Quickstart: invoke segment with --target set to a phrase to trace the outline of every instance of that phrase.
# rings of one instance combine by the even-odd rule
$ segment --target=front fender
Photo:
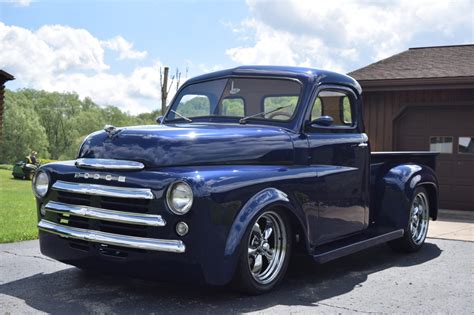
[[[380,226],[385,226],[399,228],[405,228],[408,221],[410,202],[414,195],[416,189],[420,186],[424,186],[430,195],[430,216],[435,220],[437,216],[438,182],[435,174],[433,170],[427,166],[411,164],[400,164],[389,169],[377,182],[376,197],[380,198],[377,202],[377,209],[376,224]]]
[[[225,249],[225,256],[227,257],[235,255],[241,241],[249,224],[259,211],[271,204],[277,203],[283,203],[289,205],[289,200],[287,195],[283,192],[275,188],[268,188],[259,192],[249,199],[238,214],[232,225],[227,238]]]

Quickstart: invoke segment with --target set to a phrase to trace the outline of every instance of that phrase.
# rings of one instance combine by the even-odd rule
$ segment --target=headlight
[[[167,192],[167,202],[168,206],[172,212],[178,215],[183,215],[189,211],[192,205],[193,201],[193,193],[191,187],[187,183],[183,182],[176,182],[171,184]]]
[[[49,176],[43,171],[38,171],[35,175],[33,182],[33,190],[36,196],[40,198],[42,198],[47,194],[49,187]]]

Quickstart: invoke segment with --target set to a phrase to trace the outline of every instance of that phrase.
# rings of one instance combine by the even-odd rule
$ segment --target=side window
[[[310,119],[311,121],[321,116],[322,116],[322,102],[320,97],[317,97],[313,105],[311,113],[311,117]]]
[[[313,106],[311,113],[311,121],[321,116],[328,116],[332,117],[333,121],[332,126],[351,126],[354,124],[353,117],[353,106],[351,99],[347,93],[343,91],[329,90],[322,90],[318,95]]]
[[[277,109],[283,107],[282,109],[266,114],[264,118],[269,119],[279,120],[286,121],[291,119],[296,108],[297,103],[300,96],[269,96],[264,98],[263,107],[265,112],[269,112]]]
[[[235,97],[231,98],[226,98],[222,100],[222,104],[221,108],[222,112],[221,114],[225,116],[234,116],[241,117],[245,116],[245,109],[244,111],[245,106],[243,98],[239,97]]]
[[[350,100],[348,96],[345,96],[341,98],[341,102],[342,112],[343,123],[347,125],[351,125],[353,124],[352,117],[351,105]]]
[[[209,98],[205,95],[192,94],[188,94],[181,98],[181,99],[177,107],[176,106],[176,111],[182,115],[189,117],[206,116],[210,115],[210,102]],[[173,116],[170,118],[174,118]]]
[[[430,137],[430,151],[435,152],[446,153],[451,154],[449,153],[453,153],[453,137],[445,136],[434,136]]]

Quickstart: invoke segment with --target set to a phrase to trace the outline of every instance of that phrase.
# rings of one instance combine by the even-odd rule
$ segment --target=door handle
[[[359,142],[358,147],[367,147],[368,145],[368,143],[364,142],[360,143]]]

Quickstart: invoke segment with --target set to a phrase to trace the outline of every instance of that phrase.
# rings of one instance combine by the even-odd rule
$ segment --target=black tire
[[[246,294],[253,295],[263,294],[269,292],[281,282],[285,275],[291,255],[293,239],[291,224],[287,215],[283,210],[276,208],[267,208],[260,212],[251,222],[242,240],[239,259],[237,269],[232,284],[234,288]],[[249,252],[255,241],[258,237],[258,232],[256,232],[256,226],[257,222],[261,222],[267,217],[280,221],[269,237],[265,237],[266,233],[261,233],[261,241],[255,253],[255,257],[261,256],[260,261],[261,274],[263,275],[273,268],[277,268],[272,272],[269,271],[269,277],[265,280],[260,279],[251,269],[252,256]],[[269,249],[272,250],[270,243],[275,245],[273,252],[273,258],[270,262],[265,254],[259,255],[257,251],[261,250],[263,252]],[[253,259],[254,265],[254,269],[257,262],[257,258]],[[282,237],[274,237],[280,233]],[[276,265],[271,265],[274,259]],[[264,246],[265,240],[268,246]],[[277,250],[278,246],[282,250]],[[267,231],[266,227],[263,232]],[[276,225],[276,222],[271,223]]]
[[[411,200],[409,209],[406,209],[409,213],[408,221],[404,230],[404,235],[402,238],[391,241],[388,243],[391,248],[397,251],[410,253],[420,250],[425,241],[429,225],[429,202],[428,193],[424,187],[417,187]],[[412,233],[415,225],[413,225],[414,217],[412,219],[414,206],[415,208],[418,203],[424,203],[421,215],[422,217],[417,225],[417,231],[420,227],[420,232],[416,234]]]

